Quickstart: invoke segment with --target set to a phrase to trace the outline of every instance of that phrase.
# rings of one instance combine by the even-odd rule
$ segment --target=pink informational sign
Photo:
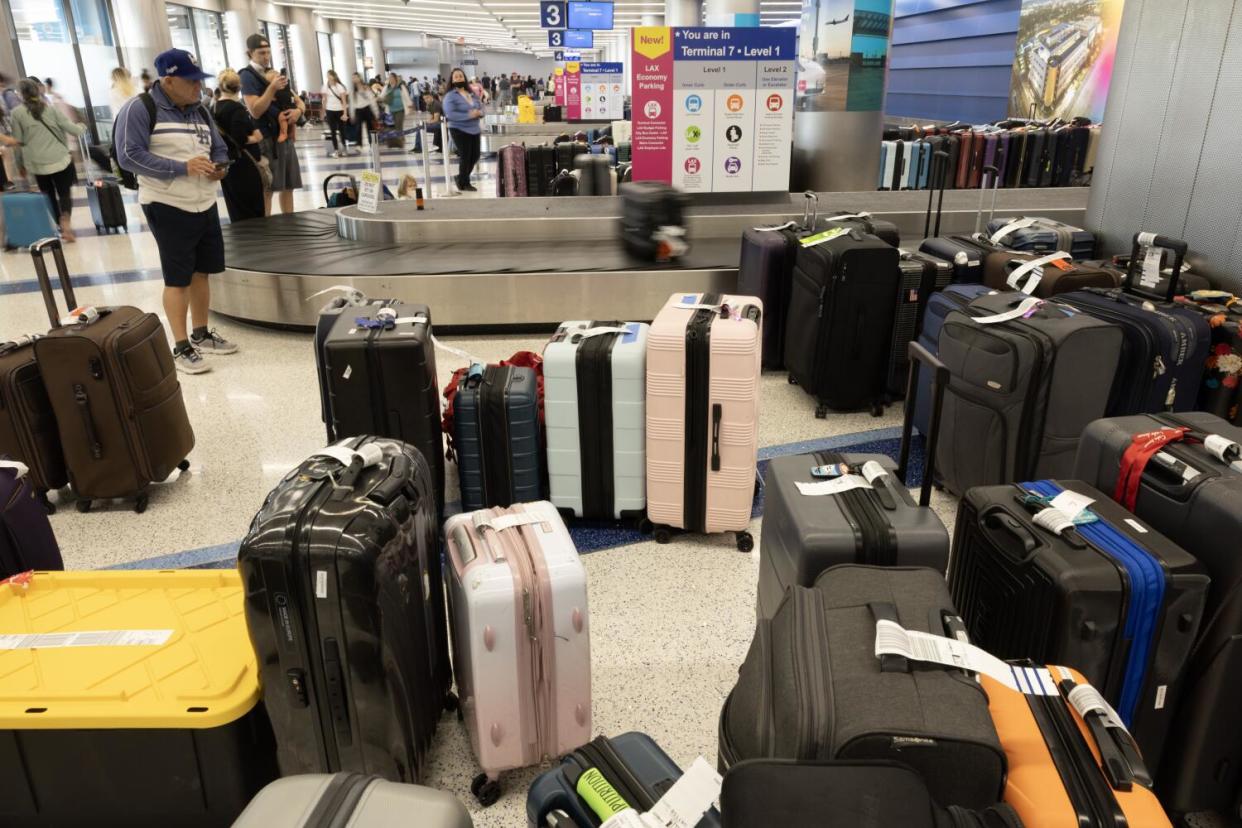
[[[576,61],[571,61],[566,64],[564,77],[565,93],[565,120],[576,120],[582,118],[581,96],[582,98],[580,63]]]
[[[566,105],[565,80],[564,68],[559,66],[554,69],[554,82],[555,86],[554,95],[555,105],[563,107]]]
[[[674,90],[672,29],[668,27],[640,27],[632,29],[632,79],[631,90],[632,112],[632,179],[672,182],[673,145],[673,94]]]

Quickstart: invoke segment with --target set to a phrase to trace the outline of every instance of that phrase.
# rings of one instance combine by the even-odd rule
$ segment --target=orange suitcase
[[[1062,667],[1047,668],[1063,692],[1047,695],[1024,695],[986,676],[981,677],[989,699],[989,708],[1009,765],[1003,800],[1016,811],[1027,828],[1113,828],[1171,828],[1171,823],[1150,787],[1151,780],[1129,735],[1105,726],[1102,714],[1090,713],[1090,726],[1067,700],[1068,682],[1090,688],[1081,673]]]

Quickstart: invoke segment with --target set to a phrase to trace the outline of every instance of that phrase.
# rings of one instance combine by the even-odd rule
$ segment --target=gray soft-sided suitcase
[[[1204,411],[1171,414],[1141,415],[1098,420],[1087,428],[1080,441],[1074,475],[1114,496],[1122,457],[1135,436],[1167,427],[1190,427],[1194,437],[1166,445],[1142,473],[1132,511],[1205,564],[1211,579],[1203,625],[1183,682],[1178,717],[1170,730],[1164,763],[1157,775],[1158,790],[1170,811],[1235,811],[1242,792],[1242,707],[1237,702],[1238,687],[1242,687],[1242,556],[1239,552],[1242,534],[1242,455],[1242,429]],[[1210,452],[1201,439],[1211,434],[1224,439],[1211,442],[1221,453]]]
[[[295,775],[276,780],[262,789],[233,824],[233,828],[388,828],[471,828],[473,823],[465,807],[452,794],[422,786],[390,782],[377,777],[354,773]]]
[[[474,366],[461,381],[454,403],[455,450],[457,455],[463,512],[543,500],[543,451],[538,413],[537,380],[534,370],[528,367],[490,366]]]
[[[960,623],[942,575],[930,569],[843,565],[826,570],[812,588],[792,587],[773,619],[760,619],[738,681],[725,703],[720,718],[719,763],[722,772],[746,759],[889,759],[908,765],[923,776],[934,799],[943,805],[982,809],[999,801],[1007,763],[981,685],[962,671],[911,666],[900,659],[875,657],[877,620],[892,620],[908,630],[937,634],[954,634]]]
[[[940,335],[938,356],[951,373],[942,422],[946,424],[935,460],[945,487],[960,495],[972,487],[1071,476],[1077,444],[1084,427],[1105,413],[1120,357],[1122,334],[1120,328],[1054,302],[1038,303],[1024,316],[990,325],[979,320],[1016,310],[1027,297],[1017,292],[982,295],[969,304],[974,315],[955,310],[947,316]]]

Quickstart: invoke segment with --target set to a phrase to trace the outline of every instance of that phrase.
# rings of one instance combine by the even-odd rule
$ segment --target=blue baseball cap
[[[171,49],[157,55],[154,61],[154,65],[159,77],[175,77],[193,81],[198,81],[213,77],[210,73],[204,71],[190,52],[179,49]]]

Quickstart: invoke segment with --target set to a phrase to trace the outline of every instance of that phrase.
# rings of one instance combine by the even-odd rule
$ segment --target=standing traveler
[[[371,137],[375,136],[379,113],[375,97],[370,87],[358,72],[352,74],[352,86],[350,99],[351,115],[353,122],[353,137],[357,145],[361,146],[362,140],[361,128],[366,127]]]
[[[347,147],[343,124],[349,124],[349,92],[334,70],[328,70],[322,92],[325,115],[329,128],[333,149],[329,157],[340,157],[345,154]]]
[[[154,83],[148,69],[144,68],[140,74],[140,80],[143,92],[149,92]]]
[[[195,374],[209,370],[202,354],[232,354],[238,347],[207,326],[211,292],[207,275],[224,271],[224,248],[217,204],[217,182],[224,178],[229,150],[200,102],[202,79],[210,77],[185,50],[171,49],[155,57],[155,66],[160,78],[148,95],[127,102],[117,117],[115,137],[118,164],[138,177],[139,200],[160,254],[164,280],[163,305],[174,340],[174,361],[180,371]],[[187,311],[194,329],[187,333]],[[148,104],[154,109],[155,119],[152,124]]]
[[[119,66],[113,69],[111,73],[111,84],[109,102],[113,119],[115,119],[126,102],[137,95],[139,91],[129,70]]]
[[[221,183],[230,221],[234,223],[251,218],[264,217],[269,206],[264,177],[270,175],[260,149],[262,134],[247,108],[241,101],[241,81],[238,73],[231,69],[224,69],[217,78],[217,91],[220,97],[213,111],[213,117],[228,148],[229,159],[232,163]]]
[[[492,97],[493,93],[492,84],[492,78],[485,72],[481,79],[481,83],[484,90],[487,93],[488,97]]]
[[[404,85],[395,72],[389,72],[388,82],[384,90],[384,98],[387,108],[393,119],[393,129],[396,135],[387,142],[390,147],[405,148],[404,124],[406,112],[413,109],[412,103]]]
[[[423,94],[424,103],[428,116],[426,129],[433,137],[433,155],[443,152],[441,122],[443,118],[443,107],[438,95],[429,90]]]
[[[23,79],[18,86],[22,103],[11,112],[12,136],[19,143],[14,160],[23,178],[28,172],[35,175],[40,189],[47,197],[53,217],[59,222],[63,240],[70,243],[76,240],[71,228],[72,199],[71,191],[76,175],[69,149],[71,136],[77,137],[86,131],[85,125],[74,123],[60,110],[47,104],[41,94],[38,83],[31,79]]]
[[[282,213],[294,212],[294,192],[302,188],[302,181],[299,160],[293,142],[277,142],[280,131],[280,111],[277,95],[287,90],[288,80],[287,75],[279,74],[269,81],[264,77],[272,62],[270,43],[264,36],[255,34],[248,37],[246,45],[250,63],[239,71],[245,102],[262,133],[261,153],[268,160],[272,176],[272,191],[278,194]],[[304,105],[300,99],[291,96],[292,104],[304,111]]]
[[[506,106],[510,104],[510,91],[511,81],[509,76],[501,75],[498,84],[498,104],[501,106]]]
[[[444,97],[443,106],[450,134],[459,154],[458,188],[463,191],[473,192],[477,189],[470,183],[470,177],[480,157],[481,133],[480,122],[483,116],[483,104],[468,88],[466,76],[462,69],[456,68],[451,71],[450,80],[453,89]]]
[[[9,114],[21,104],[20,96],[13,86],[10,78],[3,74],[0,74],[0,98]]]

